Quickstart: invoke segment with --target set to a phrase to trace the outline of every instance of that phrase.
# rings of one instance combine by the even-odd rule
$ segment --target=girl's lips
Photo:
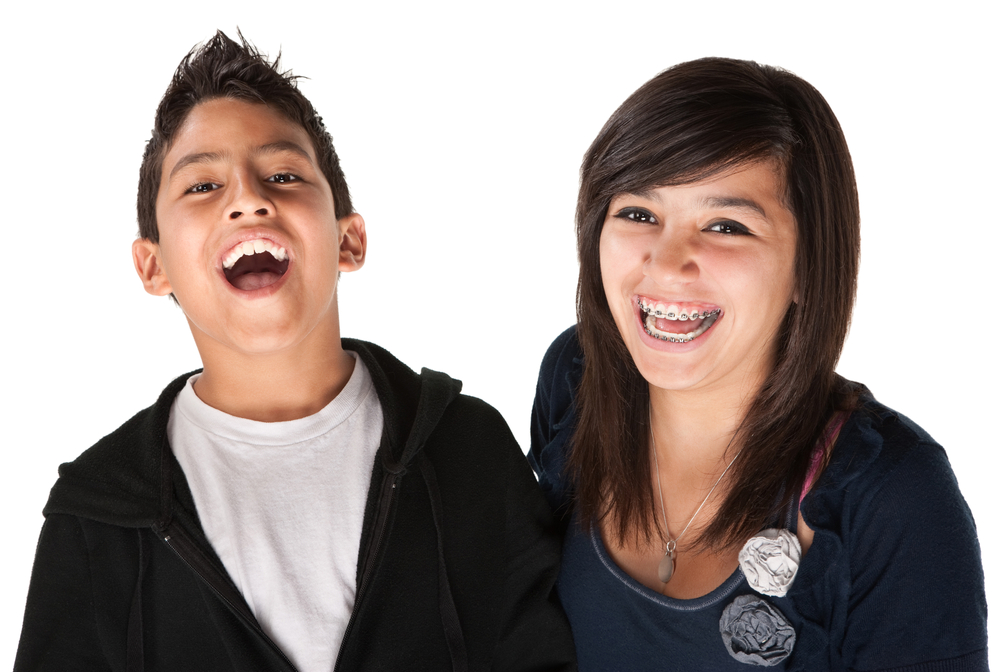
[[[646,344],[655,349],[682,352],[695,348],[707,339],[713,326],[723,315],[722,309],[716,305],[702,302],[657,300],[642,296],[637,296],[633,304],[633,308],[641,338]]]

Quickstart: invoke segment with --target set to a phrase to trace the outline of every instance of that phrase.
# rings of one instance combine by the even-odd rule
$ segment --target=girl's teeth
[[[665,304],[640,298],[638,302],[640,308],[646,315],[643,323],[648,334],[660,340],[683,343],[689,342],[697,338],[708,330],[717,319],[721,312],[719,309],[701,311],[697,310],[682,309],[678,304]],[[663,331],[655,327],[657,318],[680,321],[697,320],[704,320],[695,330],[688,333],[678,333]]]
[[[656,328],[656,316],[652,314],[647,314],[644,324],[646,332],[651,336],[660,340],[684,343],[689,342],[697,338],[706,332],[714,323],[718,319],[719,311],[711,311],[704,319],[703,323],[696,329],[689,333],[675,333],[662,331]]]

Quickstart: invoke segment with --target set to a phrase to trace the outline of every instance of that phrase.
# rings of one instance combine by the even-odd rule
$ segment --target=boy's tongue
[[[281,278],[281,274],[270,272],[262,272],[258,273],[247,273],[231,279],[231,284],[241,290],[250,291],[266,287],[276,282]]]
[[[704,319],[686,320],[672,320],[664,318],[657,318],[655,321],[655,328],[664,332],[679,334],[686,334],[694,331],[702,325]]]
[[[288,261],[279,262],[268,252],[242,256],[233,267],[225,272],[228,281],[235,287],[244,291],[251,291],[266,287],[278,281],[287,269]]]

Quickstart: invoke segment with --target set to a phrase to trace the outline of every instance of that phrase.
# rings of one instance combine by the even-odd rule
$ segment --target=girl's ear
[[[132,249],[133,262],[137,273],[141,280],[146,291],[152,295],[163,296],[172,293],[172,287],[161,262],[159,245],[147,239],[138,239],[133,242]]]
[[[367,241],[364,220],[360,214],[353,213],[337,221],[341,235],[339,265],[339,270],[345,272],[356,271],[362,267],[365,260]]]

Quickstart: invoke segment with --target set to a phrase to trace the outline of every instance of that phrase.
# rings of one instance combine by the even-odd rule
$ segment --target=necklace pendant
[[[674,555],[674,551],[668,551],[663,557],[658,566],[658,577],[662,583],[668,583],[672,577],[675,568]]]

